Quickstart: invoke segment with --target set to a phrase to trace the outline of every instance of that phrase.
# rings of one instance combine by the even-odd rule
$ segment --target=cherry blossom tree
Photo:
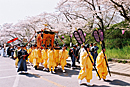
[[[130,1],[128,0],[110,0],[117,11],[119,11],[120,15],[126,19],[126,20],[130,22]]]
[[[81,24],[85,24],[80,28],[84,27],[82,28],[87,28],[85,31],[87,30],[88,31],[92,32],[95,27],[99,27],[99,28],[104,30],[105,29],[110,26],[111,23],[117,23],[117,22],[120,16],[118,12],[116,12],[116,10],[112,7],[114,7],[111,3],[111,2],[107,0],[108,1],[104,0],[63,0],[61,1],[60,1],[57,7],[57,8],[61,13],[65,15],[66,19],[70,22],[75,21],[78,19],[78,22],[80,22],[79,19],[83,19],[82,20]],[[115,18],[116,20],[116,21],[114,20]],[[118,19],[117,18],[118,16]]]
[[[93,29],[94,29],[97,27],[105,31],[105,29],[109,29],[110,25],[112,24],[121,22],[124,18],[129,21],[130,11],[130,1],[128,0],[62,0],[57,4],[56,11],[57,12],[50,13],[44,12],[38,15],[30,17],[28,17],[24,20],[22,20],[15,24],[11,23],[6,23],[0,27],[0,41],[6,41],[6,42],[11,39],[17,37],[22,41],[23,39],[27,39],[29,41],[31,37],[32,37],[34,33],[40,31],[46,27],[44,24],[45,24],[49,25],[47,27],[48,28],[55,31],[59,31],[59,34],[67,34],[71,35],[75,29],[76,28],[82,28],[85,32],[92,33]],[[33,41],[35,39],[34,37]]]

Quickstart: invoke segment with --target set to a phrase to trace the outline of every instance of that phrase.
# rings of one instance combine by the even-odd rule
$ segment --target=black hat
[[[93,43],[91,43],[89,44],[93,46]]]
[[[20,46],[20,44],[17,44],[17,46]]]
[[[87,44],[83,47],[88,48],[89,48],[89,44]]]
[[[32,44],[30,44],[29,47],[32,47]]]
[[[42,31],[38,31],[37,34],[40,34],[41,32]]]
[[[34,45],[34,47],[37,47],[37,45]]]
[[[94,45],[97,44],[95,41]]]
[[[46,47],[45,49],[50,49]]]

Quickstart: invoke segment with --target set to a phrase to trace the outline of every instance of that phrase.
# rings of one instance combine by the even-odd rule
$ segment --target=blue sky
[[[57,3],[61,0],[0,0],[0,25],[4,24],[5,23],[16,23],[19,21],[17,20],[22,20],[26,18],[28,16],[34,16],[44,12],[53,12],[56,10],[54,9],[57,5]]]

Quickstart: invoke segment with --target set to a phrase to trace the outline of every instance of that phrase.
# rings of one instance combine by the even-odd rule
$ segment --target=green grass
[[[126,46],[121,49],[117,48],[119,49],[112,48],[114,49],[106,49],[106,54],[108,58],[112,58],[125,59],[130,59],[130,46]]]
[[[130,46],[126,46],[120,49],[119,47],[118,49],[114,48],[112,49],[106,48],[106,52],[105,53],[107,56],[108,61],[112,61],[112,58],[122,59],[130,59]],[[99,48],[98,53],[102,52],[101,51],[101,46],[98,45]],[[125,60],[123,61],[119,60],[118,62],[121,62],[126,63],[126,61]],[[69,51],[69,47],[70,49],[69,45],[67,50]]]

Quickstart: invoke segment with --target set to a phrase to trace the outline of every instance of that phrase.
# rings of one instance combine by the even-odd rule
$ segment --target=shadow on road
[[[109,86],[103,85],[97,86],[99,85],[95,85],[91,86],[86,86],[89,87],[111,87]]]
[[[64,74],[61,68],[59,66],[58,69],[55,69],[55,73],[56,71],[55,75],[57,75],[65,77],[71,77],[73,75],[78,75],[79,73],[80,67],[78,65],[75,69],[71,69],[71,67],[71,66],[69,65],[65,66],[65,70],[66,72]],[[43,71],[43,67],[41,66],[39,66],[36,70],[43,72],[48,72],[49,74],[49,71]],[[41,76],[40,74],[39,76]]]
[[[130,86],[130,83],[129,83],[119,80],[116,79],[112,81],[111,80],[107,80],[104,82],[107,82],[112,85],[117,85],[117,87],[120,86]]]
[[[120,86],[130,86],[130,83],[129,83],[119,80],[116,79],[112,81],[111,80],[107,80],[104,82],[107,82],[112,85],[116,85],[117,87]],[[93,86],[89,86],[85,83],[80,84],[88,87],[111,87],[109,86],[103,85],[99,85],[99,86],[94,84]]]
[[[101,85],[99,86],[94,84],[93,86],[89,86],[85,83],[82,83],[81,85],[89,87],[109,87],[111,86]]]
[[[65,77],[71,77],[73,75],[78,75],[79,73],[80,72],[75,70],[77,69],[71,69],[73,70],[66,68],[65,71],[67,72],[63,73],[61,69],[56,70],[57,75]]]
[[[19,75],[27,75],[25,76],[29,77],[40,78],[38,76],[40,75],[35,75],[28,73],[19,73]]]
[[[116,79],[112,81],[107,80],[109,81],[105,81],[108,82],[113,85],[122,86],[130,86],[130,83],[129,83],[119,80]]]

